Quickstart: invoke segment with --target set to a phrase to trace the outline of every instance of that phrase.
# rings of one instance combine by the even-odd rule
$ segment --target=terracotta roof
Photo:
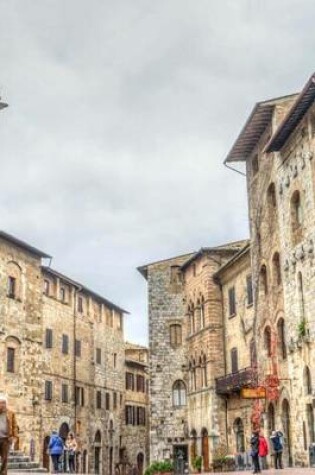
[[[110,301],[104,297],[90,289],[84,285],[79,283],[78,282],[51,268],[46,266],[42,266],[43,271],[49,274],[59,278],[65,281],[79,289],[89,294],[95,298],[95,299],[100,301],[107,305],[110,308],[119,312],[120,313],[129,314],[129,312],[121,308]]]
[[[315,97],[315,72],[310,78],[286,115],[267,145],[265,149],[267,153],[280,150],[290,136],[314,101]]]
[[[19,239],[5,232],[0,230],[0,238],[15,245],[20,248],[29,252],[32,254],[42,258],[51,258],[51,256]]]
[[[266,129],[272,118],[273,111],[276,104],[283,101],[294,98],[297,94],[290,95],[259,102],[255,105],[250,115],[236,140],[233,145],[224,162],[224,163],[240,161],[245,161],[252,151]]]

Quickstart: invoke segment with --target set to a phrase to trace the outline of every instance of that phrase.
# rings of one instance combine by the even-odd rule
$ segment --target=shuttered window
[[[97,409],[101,409],[102,407],[102,395],[101,391],[97,391],[96,394],[96,407]]]
[[[106,410],[110,410],[110,393],[106,393]]]
[[[81,341],[79,340],[75,340],[75,356],[80,357],[81,357]]]
[[[50,401],[52,400],[52,381],[45,381],[45,387],[44,394],[45,400]]]
[[[145,381],[144,376],[140,375],[137,375],[137,392],[145,392]]]
[[[101,354],[101,350],[100,348],[96,348],[96,362],[97,364],[101,364],[102,360]]]
[[[45,336],[45,346],[47,349],[51,349],[53,346],[53,331],[50,329],[46,329]]]
[[[127,371],[126,376],[126,390],[130,390],[133,391],[134,389],[134,375],[132,373],[128,373]]]
[[[69,339],[68,335],[63,334],[62,337],[62,353],[64,354],[68,354],[69,352]]]
[[[62,402],[64,403],[68,403],[69,401],[69,388],[68,384],[62,384]]]
[[[235,287],[231,287],[228,292],[229,302],[229,315],[230,317],[235,315],[236,313],[236,309],[235,292]]]

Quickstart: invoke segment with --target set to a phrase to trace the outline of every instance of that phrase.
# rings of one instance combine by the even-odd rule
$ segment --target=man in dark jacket
[[[283,468],[282,459],[283,446],[282,441],[283,433],[279,431],[272,431],[272,434],[270,438],[274,452],[275,468],[277,469],[281,469]]]
[[[250,441],[251,447],[251,454],[253,466],[253,474],[256,474],[261,472],[259,462],[259,429],[257,429],[253,431],[252,436]]]
[[[0,394],[0,452],[1,462],[0,471],[0,475],[7,475],[7,465],[9,450],[12,443],[18,436],[18,429],[14,412],[7,408],[7,400],[6,395]]]

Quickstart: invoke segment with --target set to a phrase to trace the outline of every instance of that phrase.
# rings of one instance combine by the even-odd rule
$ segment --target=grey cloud
[[[132,312],[127,319],[127,336],[142,342],[146,339],[145,283],[135,269],[139,264],[224,241],[246,237],[248,233],[245,179],[223,168],[222,161],[256,101],[296,91],[301,88],[314,67],[314,45],[313,22],[315,6],[311,0],[254,1],[250,0],[187,0],[162,0],[158,2],[120,0],[2,0],[1,5],[0,54],[1,64],[0,91],[11,107],[0,113],[1,170],[0,177],[0,211],[2,227],[54,255],[54,266],[81,280]]]

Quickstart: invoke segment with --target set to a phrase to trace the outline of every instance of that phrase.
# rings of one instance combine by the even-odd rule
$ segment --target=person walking
[[[48,449],[52,460],[53,466],[53,473],[58,473],[59,471],[59,466],[60,458],[63,453],[64,448],[64,444],[62,439],[58,434],[57,430],[53,430],[52,433],[49,443]]]
[[[255,429],[257,430],[253,430],[252,436],[250,441],[251,449],[251,454],[253,466],[253,474],[256,474],[261,472],[259,462],[259,429]]]
[[[280,431],[272,431],[272,434],[270,438],[272,444],[273,450],[274,451],[275,469],[282,469],[283,467],[282,461],[283,445],[282,441],[283,435],[284,434]]]
[[[259,449],[258,449],[260,464],[261,469],[266,469],[268,468],[267,463],[267,456],[269,452],[268,448],[268,444],[266,438],[260,432],[259,437]]]
[[[68,460],[70,473],[75,473],[75,463],[77,447],[77,442],[72,432],[70,432],[67,439],[66,444],[66,448],[68,452]]]
[[[7,408],[7,398],[4,394],[0,394],[0,452],[1,462],[0,471],[0,475],[7,475],[7,470],[8,456],[11,444],[18,438],[18,427],[16,421],[15,413]]]

